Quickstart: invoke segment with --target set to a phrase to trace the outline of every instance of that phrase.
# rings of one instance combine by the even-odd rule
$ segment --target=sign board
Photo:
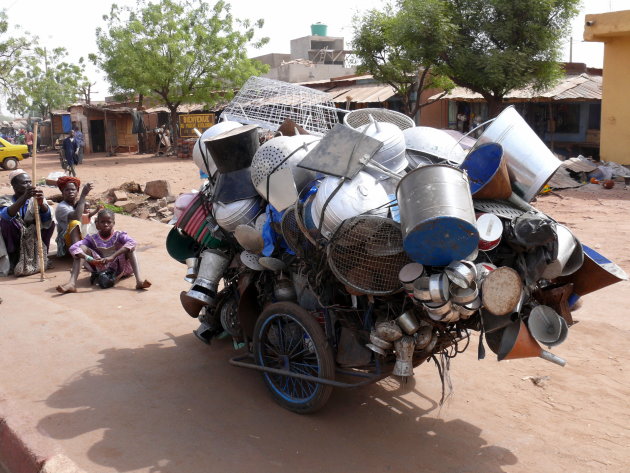
[[[179,124],[180,136],[185,138],[188,137],[192,137],[196,138],[197,136],[194,131],[196,127],[201,133],[215,124],[214,119],[214,114],[179,114]]]

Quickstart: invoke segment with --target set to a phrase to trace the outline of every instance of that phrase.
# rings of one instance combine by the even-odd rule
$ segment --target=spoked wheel
[[[253,345],[254,355],[258,365],[321,378],[334,379],[335,365],[333,353],[322,329],[316,319],[298,305],[289,302],[273,303],[265,309],[257,320],[254,332]],[[332,386],[322,384],[293,377],[263,372],[263,378],[275,401],[286,409],[302,414],[315,412],[324,406],[332,391]]]

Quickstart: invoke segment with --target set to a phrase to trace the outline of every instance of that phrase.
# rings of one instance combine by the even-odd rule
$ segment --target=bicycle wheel
[[[256,361],[259,365],[327,379],[334,379],[335,364],[332,350],[319,323],[306,311],[298,305],[288,302],[270,304],[258,318],[254,331],[253,348]],[[277,403],[288,410],[302,414],[312,413],[322,408],[328,400],[332,391],[331,386],[287,376],[263,372],[263,380]]]

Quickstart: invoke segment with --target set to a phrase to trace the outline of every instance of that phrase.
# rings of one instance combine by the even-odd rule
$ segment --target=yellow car
[[[15,170],[18,166],[18,162],[30,156],[27,145],[20,145],[12,144],[4,139],[0,138],[0,165],[7,170]]]

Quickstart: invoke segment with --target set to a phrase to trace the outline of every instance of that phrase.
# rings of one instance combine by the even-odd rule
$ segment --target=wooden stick
[[[40,269],[40,281],[44,281],[45,275],[45,269],[43,247],[43,243],[41,233],[41,220],[39,212],[39,207],[36,197],[34,200],[34,209],[37,239],[38,256]],[[37,184],[37,146],[38,126],[38,122],[35,122],[33,132],[34,136],[33,141],[32,181],[36,187]]]

